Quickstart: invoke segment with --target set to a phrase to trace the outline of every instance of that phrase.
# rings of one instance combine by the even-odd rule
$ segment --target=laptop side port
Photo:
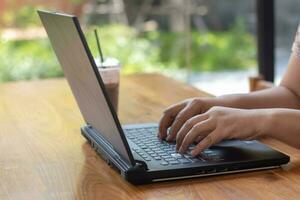
[[[107,164],[109,166],[114,170],[116,170],[120,175],[121,173],[121,171],[116,167],[114,163],[110,161],[108,157],[106,156],[105,155],[101,150],[100,148],[97,148],[96,144],[92,143],[94,144],[94,147],[93,147],[98,154]]]
[[[218,169],[217,172],[227,172],[228,170],[228,168],[220,168],[222,169]]]
[[[205,174],[207,172],[205,170],[201,170],[196,173],[198,174]]]
[[[218,171],[214,168],[212,169],[206,170],[206,173],[216,173]]]

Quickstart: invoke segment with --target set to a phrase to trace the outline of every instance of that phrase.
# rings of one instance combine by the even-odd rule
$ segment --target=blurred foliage
[[[100,40],[103,50],[104,56],[112,56],[118,58],[123,65],[122,72],[126,74],[140,72],[158,72],[168,69],[172,69],[187,68],[185,60],[185,55],[186,49],[184,41],[184,35],[178,33],[162,32],[149,32],[139,36],[132,28],[121,25],[108,25],[99,28]],[[237,23],[232,29],[222,32],[213,32],[199,33],[195,31],[191,33],[191,40],[190,59],[189,69],[197,71],[203,71],[243,69],[248,67],[255,66],[255,41],[252,35],[248,34],[241,23]],[[0,39],[0,81],[20,80],[62,76],[63,74],[52,49],[48,39],[39,39],[27,41],[22,40],[18,41],[4,41]],[[95,39],[93,32],[93,27],[85,31],[88,43],[94,56],[98,57]]]
[[[156,44],[159,48],[159,60],[166,66],[174,66],[177,68],[188,68],[195,71],[205,71],[230,70],[243,69],[256,66],[256,49],[254,36],[246,32],[243,21],[237,20],[235,24],[228,31],[216,32],[208,32],[200,33],[194,30],[189,36],[190,49],[187,49],[186,44],[186,36],[184,33],[156,32],[150,32],[147,36],[151,42]],[[188,67],[187,64],[187,58],[189,60]]]
[[[0,67],[0,81],[22,80],[43,78],[52,77],[62,76],[63,74],[58,64],[49,42],[48,40],[44,39],[38,39],[36,40],[5,41],[1,40],[0,43],[0,60],[1,58]]]
[[[2,13],[3,22],[6,26],[13,27],[24,28],[29,27],[36,26],[40,25],[40,21],[36,15],[36,13],[37,7],[33,5],[29,5],[25,6],[22,6],[16,10],[12,9],[8,9],[3,12],[5,13]]]
[[[29,0],[25,1],[15,0],[8,0],[10,1],[6,1],[4,10],[0,15],[0,23],[5,27],[11,27],[26,28],[35,26],[41,26],[40,20],[37,16],[37,9],[56,10],[61,10],[63,9],[59,7],[59,5],[63,5],[70,9],[65,11],[70,13],[73,9],[74,11],[76,7],[77,6],[85,2],[87,0],[63,0],[63,2],[55,2],[47,1],[49,2],[43,1],[34,1],[30,2]]]
[[[70,1],[73,5],[76,4],[80,4],[85,1],[83,0],[70,0]]]
[[[157,69],[157,71],[163,68],[188,68],[194,71],[205,71],[228,70],[244,69],[256,66],[256,49],[254,36],[246,32],[243,21],[238,20],[228,31],[216,32],[210,32],[200,33],[194,30],[190,35],[190,57],[186,58],[187,47],[186,46],[186,36],[184,33],[164,32],[152,31],[140,36],[131,28],[119,25],[110,25],[100,28],[100,36],[104,51],[108,55],[113,55],[119,59],[125,65],[124,70],[127,73],[137,72]],[[88,35],[87,33],[88,42],[91,46],[92,52],[97,55],[96,43],[93,35],[90,30]],[[186,63],[188,58],[190,63]]]

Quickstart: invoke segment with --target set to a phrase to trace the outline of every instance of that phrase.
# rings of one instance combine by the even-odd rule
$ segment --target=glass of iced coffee
[[[100,58],[95,58],[95,61],[99,71],[102,79],[104,83],[109,97],[116,112],[117,114],[118,110],[118,102],[119,92],[120,72],[120,67],[121,67],[120,63],[117,59],[113,58],[106,58],[102,63]]]

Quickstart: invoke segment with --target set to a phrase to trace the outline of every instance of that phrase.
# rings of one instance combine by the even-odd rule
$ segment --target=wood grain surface
[[[126,182],[95,153],[80,134],[79,127],[83,124],[83,120],[68,86],[64,79],[52,79],[43,81],[15,82],[0,85],[0,199],[94,199],[109,200],[146,199],[150,200],[161,199],[175,200],[180,199],[226,199],[242,200],[259,199],[300,199],[300,151],[274,140],[265,139],[264,142],[290,155],[292,161],[282,169],[255,172],[193,179],[136,186]],[[122,123],[153,122],[158,121],[162,111],[166,106],[189,97],[198,96],[209,96],[209,94],[160,75],[134,75],[121,78],[121,88],[119,114]]]

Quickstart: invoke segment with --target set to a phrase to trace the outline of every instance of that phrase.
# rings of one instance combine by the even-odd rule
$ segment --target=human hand
[[[179,152],[183,153],[187,150],[189,145],[195,142],[199,142],[196,146],[191,152],[192,156],[195,156],[205,149],[225,139],[252,139],[262,135],[263,131],[262,127],[264,123],[263,110],[253,110],[239,109],[223,107],[216,106],[211,108],[207,112],[193,116],[183,124],[177,134],[176,139],[176,147]]]
[[[196,115],[206,112],[212,105],[210,102],[210,98],[191,98],[193,99],[188,99],[173,105],[169,107],[165,110],[159,123],[159,128],[158,137],[162,139],[165,139],[170,142],[175,140],[177,133],[182,126],[187,120]],[[167,133],[168,128],[170,128],[168,133]]]

